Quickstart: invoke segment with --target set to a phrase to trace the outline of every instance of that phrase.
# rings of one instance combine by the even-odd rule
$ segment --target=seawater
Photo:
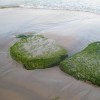
[[[76,10],[83,11],[92,12],[100,14],[100,0],[0,0],[0,7],[15,7],[15,6],[19,7],[34,8],[50,9],[57,9],[72,10]]]

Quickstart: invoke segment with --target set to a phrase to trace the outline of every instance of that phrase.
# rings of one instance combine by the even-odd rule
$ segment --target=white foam
[[[3,7],[10,6],[18,6],[28,8],[40,8],[44,9],[42,8],[47,9],[63,9],[76,10],[85,11],[92,12],[100,14],[100,0],[10,0],[4,1],[6,0],[0,0],[0,4],[1,8],[3,5]]]

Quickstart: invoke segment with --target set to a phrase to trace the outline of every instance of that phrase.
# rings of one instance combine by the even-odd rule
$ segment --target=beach
[[[53,66],[55,67],[45,69],[29,70],[24,69],[23,66],[12,59],[9,53],[10,46],[12,46],[18,39],[14,37],[16,36],[15,35],[23,33],[27,33],[36,32],[37,34],[41,34],[48,38],[55,40],[57,44],[61,45],[63,47],[68,51],[68,55],[71,56],[81,51],[91,43],[93,42],[100,41],[100,15],[87,12],[76,11],[64,10],[56,10],[38,9],[16,8],[7,8],[5,9],[0,9],[0,100],[50,100],[54,98],[59,97],[59,100],[100,100],[100,88],[87,82],[85,82],[77,80],[61,71],[58,66]]]

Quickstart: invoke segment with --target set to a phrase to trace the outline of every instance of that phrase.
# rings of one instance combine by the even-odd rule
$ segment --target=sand
[[[92,14],[93,13],[75,11],[53,10],[45,10],[35,9],[15,8],[11,8],[7,9],[0,9],[0,100],[49,100],[53,98],[57,97],[61,98],[58,100],[100,100],[100,87],[95,86],[75,79],[72,77],[62,72],[59,68],[59,66],[56,66],[52,68],[34,70],[28,71],[30,70],[25,70],[22,65],[17,63],[16,61],[12,60],[9,54],[9,47],[14,44],[17,40],[14,36],[14,35],[19,34],[25,32],[37,32],[44,35],[49,38],[52,39],[56,40],[56,42],[68,50],[68,52],[69,56],[70,56],[82,50],[90,43],[96,41],[100,41],[100,15]]]

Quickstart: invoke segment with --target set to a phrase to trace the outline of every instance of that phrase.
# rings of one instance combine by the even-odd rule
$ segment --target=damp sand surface
[[[58,100],[100,100],[100,87],[95,86],[87,82],[86,83],[75,79],[72,77],[62,72],[59,68],[59,66],[52,67],[52,68],[33,70],[25,70],[22,65],[11,59],[9,52],[9,48],[17,41],[18,41],[14,36],[14,35],[26,32],[37,32],[51,39],[53,39],[59,44],[68,50],[68,52],[69,56],[70,56],[84,49],[88,44],[96,41],[100,41],[100,15],[98,15],[86,12],[57,10],[47,10],[35,9],[15,8],[9,8],[5,9],[0,9],[0,100],[49,100],[53,98],[57,97],[61,98]]]

